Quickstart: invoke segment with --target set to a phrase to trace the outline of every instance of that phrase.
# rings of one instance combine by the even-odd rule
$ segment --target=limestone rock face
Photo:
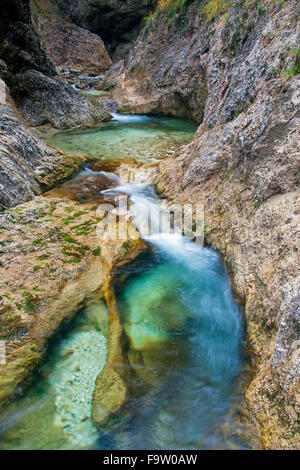
[[[35,194],[39,194],[56,181],[65,177],[70,173],[76,170],[82,161],[82,158],[68,157],[62,153],[48,146],[24,125],[23,121],[10,96],[7,88],[4,82],[0,78],[0,211],[32,198]]]
[[[88,100],[76,93],[71,86],[61,80],[57,75],[54,66],[41,46],[32,24],[30,15],[29,0],[22,1],[16,0],[5,0],[3,6],[3,14],[0,19],[0,59],[5,62],[7,69],[0,73],[5,80],[16,104],[30,123],[36,125],[48,123],[56,127],[67,127],[99,121],[108,118],[107,113],[103,111],[101,105],[95,106]],[[3,63],[1,69],[3,70]]]
[[[137,40],[126,60],[116,63],[105,79],[107,88],[114,87],[116,80],[118,84],[113,96],[125,112],[164,114],[189,118],[201,122],[203,116],[207,94],[207,88],[204,65],[199,59],[199,44],[195,44],[195,39],[185,35],[173,37],[170,33],[164,17],[157,19],[157,32],[150,24],[145,28]]]
[[[48,76],[52,76],[56,75],[55,69],[53,65],[43,49],[40,45],[39,40],[32,27],[29,0],[3,0],[1,4],[0,33],[0,58],[6,62],[9,72],[11,72],[10,79],[14,80],[12,75],[30,69],[36,69]]]
[[[83,72],[91,72],[100,73],[109,69],[112,63],[104,44],[99,36],[73,24],[46,10],[44,13],[36,7],[40,4],[32,2],[31,5],[33,22],[36,30],[40,38],[42,45],[56,67],[71,67],[78,68]]]
[[[299,113],[300,109],[299,84],[299,40],[297,32],[297,22],[299,18],[299,2],[289,0],[283,5],[271,6],[269,2],[262,2],[266,9],[260,14],[254,4],[241,2],[237,6],[220,13],[211,20],[195,2],[169,22],[167,14],[155,15],[151,24],[146,26],[126,60],[114,66],[104,79],[103,86],[114,88],[114,95],[121,109],[136,112],[179,114],[196,119],[200,124],[192,142],[178,151],[176,156],[161,163],[157,185],[167,197],[179,203],[204,202],[205,214],[205,236],[208,243],[223,255],[231,271],[234,289],[244,301],[247,326],[247,338],[256,358],[257,372],[246,393],[247,405],[260,424],[264,447],[269,448],[300,448],[297,418],[299,411],[299,373],[300,367],[299,344],[299,249],[297,232],[299,228]]]
[[[134,29],[140,25],[141,21],[148,13],[151,8],[157,3],[156,0],[130,0],[126,1],[120,0],[55,0],[58,7],[75,23],[91,31],[100,35],[106,45],[110,45],[110,50],[114,50],[118,44],[127,42],[132,40],[132,37],[136,37],[138,33],[138,29]]]
[[[18,87],[14,97],[16,103],[26,120],[33,125],[38,126],[45,124],[49,124],[56,128],[66,128],[83,125],[92,125],[98,122],[110,119],[110,114],[105,111],[101,103],[96,102],[92,104],[89,100],[80,95],[67,83],[63,81],[58,77],[47,77],[40,72],[35,70],[29,70],[21,74],[15,75],[18,82]]]

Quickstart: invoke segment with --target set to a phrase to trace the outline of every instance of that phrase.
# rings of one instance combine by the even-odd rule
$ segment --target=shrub
[[[203,8],[203,9],[206,19],[207,22],[210,22],[215,16],[225,12],[231,5],[232,4],[228,1],[222,0],[210,0]]]

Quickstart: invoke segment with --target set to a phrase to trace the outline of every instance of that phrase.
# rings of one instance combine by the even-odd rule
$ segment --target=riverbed
[[[241,311],[233,299],[226,267],[216,252],[191,241],[179,231],[168,232],[154,219],[150,231],[143,232],[149,212],[159,219],[164,217],[160,201],[151,184],[133,182],[124,184],[119,175],[101,171],[101,163],[132,160],[139,166],[153,165],[161,159],[172,155],[178,148],[191,140],[196,128],[194,123],[174,118],[145,116],[124,116],[115,114],[113,121],[92,129],[56,133],[49,138],[51,142],[65,151],[80,152],[98,160],[96,170],[84,169],[75,179],[77,185],[84,185],[87,178],[104,176],[110,180],[113,189],[98,189],[99,196],[113,198],[122,195],[129,199],[131,218],[148,247],[136,260],[115,271],[114,284],[118,311],[127,341],[127,359],[131,368],[130,383],[131,394],[123,418],[121,413],[119,425],[100,433],[91,421],[92,397],[95,379],[105,364],[107,353],[107,333],[108,311],[102,299],[80,310],[73,321],[66,325],[49,345],[46,360],[37,373],[35,382],[26,394],[6,408],[0,418],[0,447],[6,449],[216,449],[247,448],[251,447],[232,417],[232,412],[242,401],[241,381],[248,361],[244,348],[244,335]],[[60,194],[65,194],[63,185]]]

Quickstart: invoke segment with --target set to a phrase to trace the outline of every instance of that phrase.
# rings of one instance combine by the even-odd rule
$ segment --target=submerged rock
[[[105,201],[104,197],[100,192],[116,184],[116,179],[112,179],[101,172],[94,172],[88,169],[84,169],[76,176],[72,179],[65,182],[61,185],[53,189],[47,193],[47,197],[53,197],[68,198],[80,202],[100,203]],[[112,172],[111,175],[117,178]]]
[[[132,372],[124,348],[124,333],[123,328],[116,305],[115,293],[111,284],[112,278],[112,274],[107,279],[103,289],[106,302],[109,312],[108,345],[108,351],[107,360],[105,366],[96,378],[92,401],[92,419],[95,426],[102,431],[106,433],[120,425],[127,415],[125,408],[127,402],[130,394],[129,385]],[[114,240],[110,240],[104,248],[103,256],[113,269],[135,258],[145,246],[139,238],[124,243],[126,250],[120,249],[112,258],[112,254],[118,246]],[[120,218],[119,224],[128,224],[127,223]]]
[[[157,268],[157,272],[148,277],[146,286],[137,283],[133,285],[134,293],[131,291],[127,293],[126,300],[128,307],[128,312],[123,320],[125,331],[129,338],[131,348],[137,351],[150,351],[154,349],[170,339],[173,332],[182,328],[188,316],[189,312],[188,308],[174,296],[174,292],[181,286],[180,279],[176,279],[175,272],[171,283],[167,275],[168,271],[163,268]],[[160,285],[159,288],[155,285],[155,279],[159,272]],[[154,285],[156,288],[151,289],[148,293],[147,287]]]
[[[94,428],[90,419],[91,413],[91,400],[95,378],[104,365],[106,358],[106,341],[101,333],[94,331],[80,331],[69,338],[63,341],[60,347],[62,354],[67,354],[68,348],[73,348],[73,354],[62,362],[58,362],[51,372],[49,376],[50,389],[49,393],[54,394],[56,411],[55,416],[55,424],[62,429],[72,443],[72,445],[80,448],[92,446],[98,440],[98,433],[96,428]]]

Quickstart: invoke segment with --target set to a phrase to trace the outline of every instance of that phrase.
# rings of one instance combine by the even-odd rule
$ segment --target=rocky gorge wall
[[[158,10],[149,19],[127,58],[113,65],[100,86],[112,90],[121,111],[162,113],[195,119],[200,125],[192,142],[179,150],[175,156],[162,162],[156,182],[157,190],[176,202],[205,202],[205,240],[223,255],[232,275],[233,288],[244,304],[248,341],[256,366],[255,375],[246,392],[246,402],[250,413],[259,421],[264,447],[271,449],[299,449],[299,420],[300,404],[299,381],[300,354],[299,323],[299,143],[299,6],[297,0],[224,2],[212,0],[200,2],[161,2]],[[60,326],[62,310],[68,318],[78,309],[86,297],[96,292],[110,275],[109,261],[104,266],[94,253],[100,251],[89,233],[80,235],[78,246],[86,255],[73,265],[66,264],[72,245],[63,220],[68,212],[77,213],[74,204],[41,197],[1,215],[4,295],[0,312],[10,334],[9,369],[0,379],[2,383],[0,401],[4,403],[28,377],[43,355],[47,339]],[[108,117],[102,108],[83,98],[57,76],[55,69],[32,26],[28,1],[5,1],[0,24],[0,160],[0,210],[26,201],[76,169],[81,162],[58,152],[41,142],[30,126],[47,124],[59,128],[95,123]],[[97,223],[96,213],[78,205],[80,223]],[[13,316],[10,298],[21,306],[21,313]],[[108,250],[108,260],[119,250],[123,257],[122,246]],[[42,282],[42,294],[33,289]],[[53,305],[53,291],[59,292]],[[41,245],[45,253],[39,255]]]
[[[122,50],[128,51],[139,32],[142,26],[143,19],[156,4],[158,0],[129,0],[125,1],[121,0],[54,0],[50,2],[53,3],[74,23],[92,32],[100,35],[108,49],[109,53],[113,54],[120,45]]]
[[[0,211],[17,204],[31,199],[37,194],[41,194],[42,190],[50,187],[56,182],[66,177],[71,173],[77,170],[82,162],[82,157],[68,156],[61,152],[48,146],[31,131],[26,127],[18,110],[15,105],[3,80],[0,79],[0,192]]]
[[[163,161],[160,166],[160,176],[156,179],[157,189],[170,199],[180,203],[203,202],[205,209],[205,237],[207,242],[223,255],[232,274],[233,288],[244,303],[244,310],[247,326],[246,337],[256,363],[255,375],[246,393],[247,406],[260,425],[263,444],[268,449],[288,449],[299,448],[299,419],[300,405],[299,382],[300,361],[299,310],[299,186],[299,71],[299,2],[292,0],[282,2],[263,1],[215,2],[194,2],[186,7],[173,7],[171,2],[166,2],[153,14],[126,59],[114,65],[101,84],[103,88],[112,90],[121,110],[142,113],[161,113],[194,118],[200,125],[192,142],[178,151],[176,156]]]
[[[5,1],[3,7],[4,13],[0,21],[1,34],[0,41],[0,56],[6,68],[1,78],[5,81],[17,106],[26,120],[31,124],[36,125],[49,124],[58,128],[67,127],[96,122],[107,118],[107,114],[103,110],[101,106],[96,106],[73,90],[71,86],[58,77],[54,66],[41,46],[39,38],[34,30],[31,19],[31,11],[29,5],[29,0],[24,1],[15,0],[11,1]]]
[[[90,125],[111,118],[100,103],[94,103],[78,94],[69,84],[58,77],[54,66],[43,48],[31,22],[31,13],[28,1],[3,1],[3,13],[0,19],[0,210],[30,199],[77,169],[82,161],[63,154],[46,145],[30,127],[46,124],[56,128],[62,128],[83,125]]]
[[[79,68],[81,73],[92,72],[98,74],[107,70],[111,67],[112,63],[103,42],[99,36],[70,22],[63,12],[56,7],[55,3],[48,0],[36,0],[30,2],[31,10],[31,14],[34,27],[41,41],[41,43],[56,67],[64,67]]]

